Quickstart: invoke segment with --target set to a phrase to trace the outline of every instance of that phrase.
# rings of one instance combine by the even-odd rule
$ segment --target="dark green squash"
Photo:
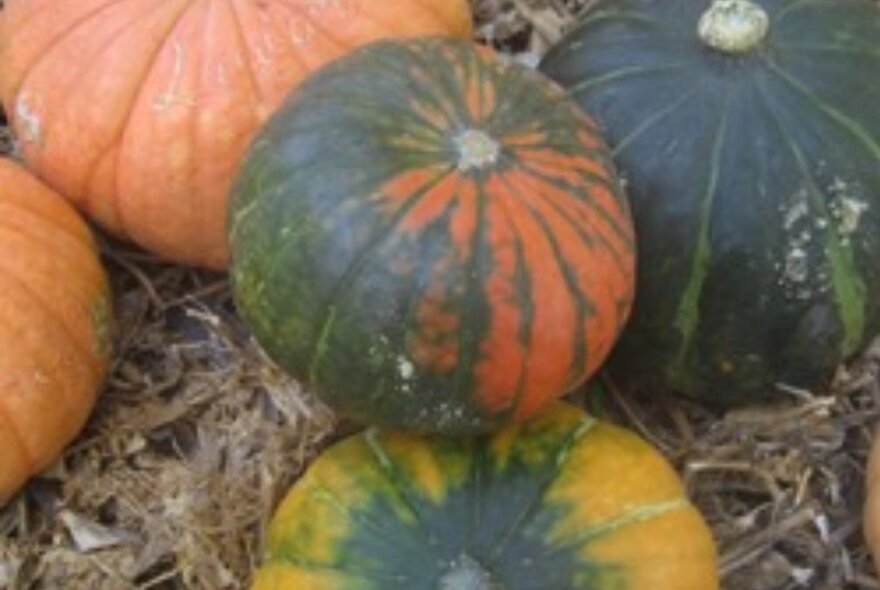
[[[235,188],[230,223],[233,283],[239,308],[270,355],[342,413],[368,423],[423,431],[476,432],[528,417],[585,380],[604,361],[627,319],[634,289],[634,249],[630,215],[606,147],[593,124],[553,81],[461,41],[435,40],[378,43],[342,59],[306,82],[271,120],[252,146]]]
[[[455,439],[416,436],[370,430],[339,443],[320,456],[290,491],[269,526],[265,561],[256,575],[253,590],[718,590],[717,559],[712,537],[701,516],[685,496],[679,477],[655,449],[628,431],[588,417],[580,410],[560,402],[525,424],[511,426],[490,437]]]
[[[633,318],[610,363],[614,377],[629,387],[674,389],[689,395],[725,402],[760,399],[777,395],[781,385],[817,390],[828,383],[840,363],[858,351],[880,330],[880,7],[870,0],[691,0],[687,1],[607,0],[590,9],[579,26],[547,54],[540,69],[565,85],[605,131],[631,197],[639,240],[639,287]]]

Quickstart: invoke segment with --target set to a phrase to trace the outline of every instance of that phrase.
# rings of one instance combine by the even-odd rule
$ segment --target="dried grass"
[[[104,250],[116,294],[118,321],[118,356],[107,387],[85,432],[51,471],[32,482],[20,497],[0,513],[0,590],[234,590],[246,588],[254,564],[259,560],[261,537],[276,502],[322,447],[356,427],[338,421],[320,402],[268,363],[235,316],[224,276],[169,266],[124,245],[107,240]],[[721,548],[725,590],[880,589],[866,554],[860,531],[864,462],[872,430],[880,412],[880,345],[841,375],[831,393],[793,392],[785,404],[717,414],[673,398],[634,399],[609,387],[573,396],[597,413],[635,429],[661,449],[680,470],[690,492],[709,520]],[[474,0],[481,40],[533,62],[587,4],[582,0]],[[11,136],[0,121],[0,153],[12,152]]]
[[[0,531],[8,536],[0,545],[0,588],[5,568],[6,583],[15,588],[129,589],[158,588],[239,589],[259,558],[259,542],[271,508],[336,426],[333,414],[267,362],[233,313],[224,277],[164,265],[113,242],[104,248],[117,295],[119,357],[89,428],[54,469],[31,485],[25,495],[0,515]]]

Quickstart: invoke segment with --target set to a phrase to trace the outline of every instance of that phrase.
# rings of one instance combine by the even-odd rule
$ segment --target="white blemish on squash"
[[[775,266],[779,275],[778,284],[785,289],[786,296],[792,299],[805,301],[835,289],[836,281],[832,268],[826,266],[826,262],[833,265],[834,249],[840,247],[846,249],[851,248],[851,238],[858,232],[865,214],[870,208],[869,204],[853,195],[853,187],[842,179],[836,178],[824,189],[828,199],[827,212],[812,212],[804,189],[793,194],[790,204],[781,208],[786,239],[785,253]],[[814,240],[824,237],[826,242],[824,246],[825,254],[823,258],[811,257],[810,253]]]
[[[272,65],[273,63],[271,56],[277,53],[277,50],[271,37],[265,31],[261,36],[260,43],[257,43],[254,48],[255,63],[262,67],[267,67]]]
[[[808,257],[806,251],[799,246],[794,246],[787,254],[784,265],[784,276],[787,282],[792,283],[802,283],[806,281],[808,277]]]
[[[784,227],[786,230],[790,230],[794,227],[796,223],[809,214],[809,208],[806,200],[800,200],[785,212]]]
[[[166,92],[156,97],[153,103],[153,108],[158,111],[166,111],[174,106],[181,106],[189,108],[195,106],[196,102],[194,98],[181,93],[180,88],[183,73],[185,57],[183,48],[180,41],[175,41],[172,45],[172,49],[174,56],[174,62],[171,80],[168,88]]]
[[[848,236],[856,232],[860,226],[861,220],[864,214],[869,208],[868,203],[849,198],[842,198],[839,210],[840,220],[840,230],[841,234]]]
[[[414,373],[414,365],[409,359],[402,355],[399,355],[397,361],[398,359],[398,372],[400,376],[404,380],[409,380],[413,377]]]
[[[333,11],[334,10],[338,12],[343,16],[354,16],[360,12],[360,0],[312,0],[307,7],[307,12],[311,15],[317,17],[323,12]]]
[[[435,407],[431,415],[432,426],[440,430],[444,430],[452,425],[461,424],[465,414],[464,408],[459,405],[454,405],[448,402],[442,402]],[[435,397],[443,393],[433,392],[425,395],[426,398]]]
[[[41,140],[42,134],[42,122],[31,101],[26,95],[22,94],[16,99],[14,108],[15,116],[21,124],[21,138],[24,143],[37,143]]]
[[[827,274],[810,266],[814,262],[809,255],[809,249],[816,236],[816,230],[821,231],[828,223],[821,217],[814,217],[809,204],[809,194],[804,188],[793,194],[788,204],[779,208],[783,218],[783,226],[786,236],[786,246],[782,259],[774,265],[779,276],[777,284],[784,289],[787,298],[799,300],[808,300],[816,294],[827,291],[830,287]]]
[[[316,34],[316,30],[314,25],[312,22],[305,20],[294,23],[290,37],[293,44],[301,46],[309,44],[314,38]]]
[[[303,12],[305,16],[287,23],[290,31],[289,37],[292,43],[297,46],[307,46],[317,37],[319,29],[313,21],[324,22],[326,18],[325,13],[333,11],[338,13],[337,18],[352,19],[361,13],[361,0],[313,0],[307,3]]]
[[[851,236],[858,231],[863,217],[870,207],[868,203],[853,197],[850,185],[840,178],[835,178],[828,190],[832,200],[829,210],[836,227],[841,243],[845,247],[849,247]]]

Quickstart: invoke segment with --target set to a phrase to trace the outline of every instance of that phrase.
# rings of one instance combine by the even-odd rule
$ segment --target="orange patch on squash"
[[[452,201],[457,198],[460,180],[456,175],[446,174],[440,181],[425,192],[405,215],[399,224],[400,231],[412,234],[418,234],[442,215]],[[419,188],[418,186],[412,186],[412,181],[405,184],[396,186],[395,189],[400,191],[400,196],[394,198],[404,200],[412,197]],[[402,176],[401,179],[409,176],[419,178],[426,174],[430,177],[436,177],[436,172],[426,171],[415,171]],[[409,191],[404,195],[405,190]]]
[[[17,165],[3,159],[0,165],[0,249],[6,256],[0,264],[0,441],[0,504],[10,497],[28,477],[47,467],[80,430],[92,408],[109,361],[106,348],[106,327],[96,322],[95,311],[110,304],[109,287],[88,229],[68,204]]]
[[[443,308],[447,296],[443,292],[433,294],[429,292],[424,296],[418,307],[415,320],[416,327],[408,342],[407,349],[410,357],[417,363],[420,368],[442,374],[453,370],[458,362],[458,345],[457,336],[460,325],[460,317],[458,312]]]
[[[547,143],[547,135],[542,131],[530,131],[524,133],[505,136],[503,140],[504,145],[509,148],[539,148]],[[521,155],[519,157],[526,157]]]
[[[493,271],[485,280],[485,293],[490,311],[489,327],[481,345],[481,358],[474,370],[477,382],[477,395],[484,406],[494,412],[504,411],[514,403],[518,385],[525,370],[526,351],[521,341],[520,332],[523,316],[516,280],[517,265],[516,236],[505,211],[498,199],[489,199],[487,204],[489,221],[488,238],[493,260]]]
[[[530,323],[529,347],[526,358],[526,374],[521,406],[517,409],[517,418],[524,418],[531,415],[563,392],[568,384],[577,329],[575,305],[571,294],[566,287],[562,271],[546,232],[537,221],[535,215],[515,192],[496,175],[487,182],[487,192],[503,203],[510,216],[513,226],[521,241],[525,264],[529,269],[529,294],[531,298],[533,313]],[[497,403],[496,396],[483,391],[486,403]],[[517,180],[512,178],[507,181],[515,185]]]
[[[471,11],[465,0],[408,0],[401,2],[365,0],[280,0],[217,2],[134,0],[122,3],[97,0],[6,0],[0,34],[0,96],[22,141],[23,155],[33,169],[106,228],[174,261],[219,268],[227,264],[226,205],[232,178],[251,138],[293,87],[298,86],[308,74],[356,48],[380,39],[431,36],[472,37]]]
[[[517,154],[525,164],[536,172],[548,177],[562,181],[574,186],[583,186],[591,175],[600,180],[611,181],[612,176],[611,170],[598,160],[584,156],[562,154],[536,150],[521,151]]]
[[[424,190],[431,182],[435,175],[431,170],[422,168],[411,170],[393,178],[380,188],[376,189],[373,199],[382,209],[386,216],[391,217],[415,194]]]

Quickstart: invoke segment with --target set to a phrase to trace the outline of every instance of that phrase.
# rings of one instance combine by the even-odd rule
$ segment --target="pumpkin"
[[[230,217],[231,276],[238,307],[269,355],[345,415],[370,424],[451,433],[486,431],[529,416],[586,379],[602,363],[626,319],[633,293],[634,253],[631,219],[608,153],[592,122],[551,81],[521,66],[504,62],[464,41],[431,39],[373,44],[333,64],[302,84],[256,138],[234,186]]]
[[[0,38],[0,93],[26,160],[41,177],[104,227],[176,262],[219,268],[225,267],[228,256],[225,231],[226,203],[234,170],[252,135],[290,89],[311,71],[357,46],[380,37],[434,34],[471,35],[469,4],[463,0],[240,0],[228,2],[197,2],[190,0],[134,0],[126,3],[101,0],[7,0]]]
[[[864,0],[732,0],[673,2],[646,0],[602,0],[589,10],[576,28],[546,55],[540,69],[561,83],[595,117],[608,138],[631,197],[639,246],[639,288],[632,319],[610,363],[611,376],[626,388],[647,390],[662,388],[724,405],[778,397],[785,387],[816,390],[826,387],[840,363],[859,351],[880,329],[880,73],[880,13],[875,2]]]
[[[21,167],[7,159],[0,159],[0,337],[0,503],[4,505],[29,477],[48,467],[82,427],[93,406],[109,362],[111,305],[108,283],[99,260],[96,246],[87,227],[73,209],[58,195],[43,185]]]
[[[874,433],[871,447],[869,451],[865,474],[865,495],[863,517],[863,530],[866,542],[876,570],[880,572],[880,431]]]
[[[559,402],[538,417],[523,424],[509,426],[491,437],[452,439],[371,430],[337,444],[317,459],[287,495],[270,524],[264,563],[256,575],[252,590],[581,590],[715,590],[719,585],[713,540],[698,510],[687,500],[678,477],[657,451],[625,429],[592,419],[573,406]]]

